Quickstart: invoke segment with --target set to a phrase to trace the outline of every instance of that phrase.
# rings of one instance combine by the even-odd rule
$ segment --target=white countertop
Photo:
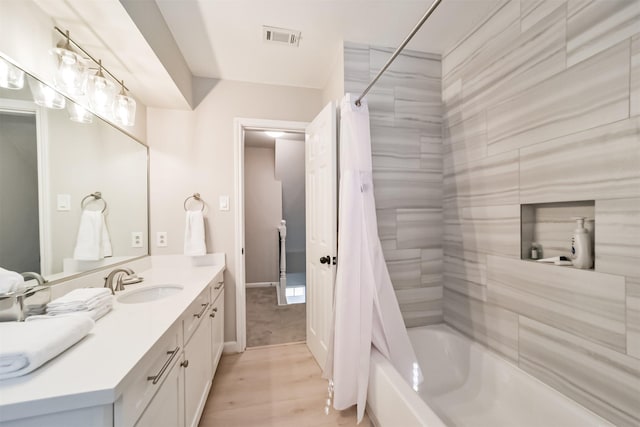
[[[123,304],[114,299],[114,309],[98,321],[88,336],[49,362],[27,375],[13,379],[0,381],[0,422],[48,413],[114,403],[122,392],[122,387],[133,368],[176,321],[216,275],[225,268],[223,261],[211,266],[192,267],[184,257],[168,256],[164,257],[151,257],[153,267],[145,271],[135,271],[145,279],[141,284],[127,286],[127,290],[119,294],[150,285],[177,284],[184,286],[182,291],[160,300],[135,304]],[[216,258],[224,260],[224,256]]]

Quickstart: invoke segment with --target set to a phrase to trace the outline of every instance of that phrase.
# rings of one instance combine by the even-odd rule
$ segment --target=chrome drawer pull
[[[209,305],[209,303],[205,303],[207,304],[202,304],[202,308],[203,307],[200,313],[196,314],[194,314],[194,317],[199,318],[201,318],[204,313],[208,307]]]
[[[224,282],[222,281],[217,283],[219,284],[213,288],[215,289],[216,290],[217,290],[224,286]]]
[[[179,346],[174,349],[175,350],[169,351],[166,353],[171,355],[164,364],[156,375],[152,376],[148,376],[147,379],[148,381],[152,381],[153,384],[157,384],[162,376],[173,360],[178,353],[180,348]]]

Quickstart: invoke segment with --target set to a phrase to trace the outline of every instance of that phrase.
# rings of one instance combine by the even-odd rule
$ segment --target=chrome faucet
[[[130,277],[131,276],[136,276],[133,270],[124,266],[123,268],[117,268],[111,271],[105,279],[104,287],[110,288],[112,295],[115,294],[115,291],[120,291],[124,290],[123,281],[124,276]],[[113,285],[113,281],[117,276],[115,289]]]
[[[38,273],[34,272],[25,272],[20,274],[25,278],[23,279],[33,279],[37,281],[38,282],[38,286],[43,286],[46,282],[47,284],[47,280],[43,278],[43,276]]]

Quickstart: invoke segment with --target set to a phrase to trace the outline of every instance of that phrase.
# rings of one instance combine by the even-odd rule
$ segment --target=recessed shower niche
[[[585,217],[584,226],[588,232],[589,240],[592,250],[593,257],[595,260],[595,201],[590,200],[586,201],[580,201],[528,204],[521,205],[521,260],[531,260],[561,256],[570,258],[572,242],[572,237],[576,228],[576,217]]]

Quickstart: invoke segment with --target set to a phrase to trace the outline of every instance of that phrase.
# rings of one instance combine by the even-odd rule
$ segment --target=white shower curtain
[[[334,394],[333,407],[341,411],[357,403],[358,423],[362,419],[366,404],[371,346],[375,346],[396,368],[409,384],[415,387],[422,381],[422,376],[406,330],[386,265],[378,235],[372,177],[372,165],[368,108],[365,100],[361,100],[361,106],[355,106],[356,95],[347,94],[341,103],[339,220],[338,257],[332,335],[324,376],[333,380]]]

